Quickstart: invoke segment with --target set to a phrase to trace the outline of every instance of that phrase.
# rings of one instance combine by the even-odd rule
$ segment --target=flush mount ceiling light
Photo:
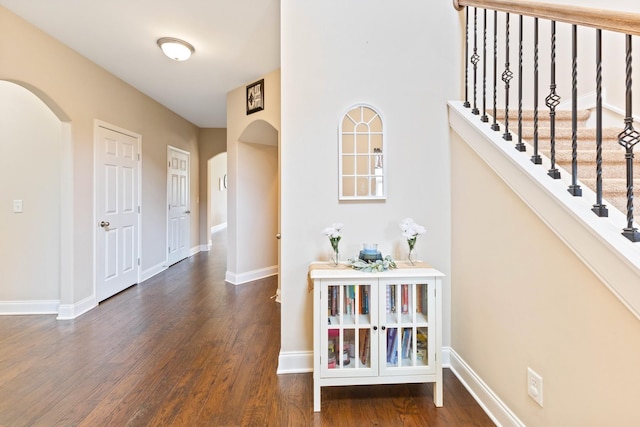
[[[183,61],[188,59],[195,51],[194,47],[189,43],[179,39],[168,37],[164,37],[157,40],[157,44],[162,50],[165,55],[170,58],[177,61]]]

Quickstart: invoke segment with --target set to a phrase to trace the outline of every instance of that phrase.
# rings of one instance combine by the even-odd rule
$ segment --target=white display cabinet
[[[434,383],[434,404],[442,407],[441,304],[441,278],[443,274],[423,263],[410,264],[397,262],[399,268],[383,272],[372,273],[359,271],[344,265],[333,267],[325,263],[311,263],[309,273],[314,285],[314,411],[319,411],[321,406],[321,387],[334,386],[405,383]]]

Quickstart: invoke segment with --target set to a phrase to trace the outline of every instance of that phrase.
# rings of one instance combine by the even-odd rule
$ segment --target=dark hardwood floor
[[[322,413],[313,413],[312,374],[276,375],[280,338],[280,306],[271,299],[277,288],[276,278],[271,278],[240,286],[225,283],[225,234],[217,233],[213,252],[198,254],[175,265],[166,271],[103,302],[98,307],[74,320],[59,321],[53,316],[0,316],[0,426],[382,426],[494,426],[491,421],[448,369],[444,373],[444,408],[434,408],[431,385],[413,385],[338,387],[322,389]]]

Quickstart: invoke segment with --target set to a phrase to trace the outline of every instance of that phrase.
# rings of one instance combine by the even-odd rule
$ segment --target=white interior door
[[[168,222],[168,266],[188,257],[190,253],[190,212],[189,189],[190,165],[190,153],[170,147],[168,149]]]
[[[95,201],[96,211],[96,300],[102,301],[138,282],[139,231],[139,138],[98,124],[95,129],[96,177],[96,197]]]

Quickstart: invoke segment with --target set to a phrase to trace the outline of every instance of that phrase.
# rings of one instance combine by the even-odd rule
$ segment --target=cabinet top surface
[[[376,278],[380,277],[387,278],[410,277],[442,277],[444,274],[423,262],[417,262],[413,266],[407,261],[395,261],[398,268],[380,272],[364,272],[353,268],[345,264],[341,264],[338,266],[333,266],[326,262],[312,262],[309,267],[309,274],[311,279],[334,278]]]

